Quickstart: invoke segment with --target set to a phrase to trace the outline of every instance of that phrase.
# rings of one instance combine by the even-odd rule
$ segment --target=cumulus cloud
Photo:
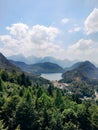
[[[6,28],[9,32],[9,34],[7,35],[0,35],[0,43],[2,43],[2,46],[0,47],[0,51],[6,55],[8,56],[12,55],[23,54],[25,56],[35,55],[36,56],[44,56],[48,55],[52,56],[56,54],[58,56],[59,56],[57,52],[58,52],[59,49],[60,54],[61,52],[62,54],[63,50],[60,46],[56,41],[56,38],[60,32],[58,28],[50,26],[48,27],[41,25],[37,25],[30,27],[28,25],[21,23],[16,23],[18,24],[14,24],[10,27],[6,27]]]
[[[26,36],[24,35],[26,34],[28,30],[28,26],[27,25],[22,23],[17,23],[19,24],[14,24],[10,27],[6,27],[7,30],[11,32],[9,33],[15,36],[19,36],[21,39],[22,36]]]
[[[87,35],[91,34],[92,33],[98,32],[98,9],[96,8],[95,8],[86,19],[84,25],[85,23],[85,30]]]
[[[90,39],[86,40],[84,39],[80,39],[79,41],[74,44],[69,46],[66,53],[66,56],[70,58],[68,59],[75,60],[75,59],[82,60],[86,60],[97,61],[98,59],[97,60],[98,52],[98,43],[97,43],[94,41]]]
[[[62,24],[65,24],[69,22],[69,19],[67,18],[63,18],[61,21]]]
[[[38,57],[51,56],[62,59],[66,58],[72,60],[78,59],[81,60],[90,60],[97,61],[98,51],[98,43],[92,40],[93,39],[84,40],[86,39],[81,39],[72,45],[68,45],[70,46],[66,49],[62,49],[64,48],[58,42],[58,36],[60,32],[60,31],[58,28],[50,26],[36,25],[31,27],[25,24],[21,23],[13,24],[13,25],[5,28],[7,29],[9,33],[6,35],[0,35],[0,53],[1,51],[4,55],[8,56],[21,54],[25,56],[25,57],[33,55]],[[74,26],[74,31],[78,31],[80,30],[79,26]],[[63,46],[65,46],[64,44]],[[76,30],[75,29],[76,27]]]

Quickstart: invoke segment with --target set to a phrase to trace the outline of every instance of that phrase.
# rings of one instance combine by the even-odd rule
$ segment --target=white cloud
[[[84,25],[85,23],[85,30],[87,35],[91,34],[92,33],[98,32],[98,9],[95,8],[86,19]]]
[[[67,18],[63,18],[61,21],[62,24],[65,24],[69,22],[69,19]]]
[[[2,46],[0,47],[0,51],[6,55],[9,56],[11,55],[22,54],[25,56],[35,55],[36,56],[45,56],[49,55],[51,56],[56,55],[58,57],[60,52],[61,54],[63,51],[63,50],[58,43],[57,45],[56,38],[60,32],[58,28],[50,26],[48,27],[41,25],[37,25],[30,27],[28,25],[21,23],[16,23],[18,24],[14,24],[10,27],[7,27],[5,28],[9,31],[9,35],[1,35],[0,38],[0,43],[2,43]],[[59,49],[59,53],[58,52]]]
[[[94,41],[90,39],[89,40],[81,39],[76,43],[74,44],[69,46],[66,53],[66,56],[70,58],[69,59],[73,60],[77,59],[82,60],[89,60],[97,62],[98,60],[97,55],[98,57],[98,43],[97,43]]]
[[[27,33],[28,29],[28,26],[26,24],[20,23],[16,23],[18,24],[14,24],[10,27],[6,27],[7,30],[11,32],[9,33],[15,36],[19,36],[22,37],[23,36]]]
[[[0,35],[0,52],[7,56],[13,55],[22,54],[27,57],[32,55],[40,57],[48,56],[52,56],[58,58],[63,59],[65,58],[73,60],[77,59],[82,60],[89,60],[98,61],[97,57],[98,55],[98,43],[92,40],[93,39],[84,40],[86,39],[81,39],[74,44],[69,46],[65,51],[62,46],[61,47],[59,41],[57,41],[58,36],[60,32],[58,28],[50,26],[37,25],[30,27],[28,25],[21,23],[16,23],[18,24],[14,24],[10,27],[6,27],[9,32],[9,34],[7,35]],[[79,27],[78,25],[73,27],[77,29],[73,31],[79,31],[80,28],[77,27]]]
[[[77,26],[73,28],[68,31],[69,33],[78,32],[81,30],[81,27]]]

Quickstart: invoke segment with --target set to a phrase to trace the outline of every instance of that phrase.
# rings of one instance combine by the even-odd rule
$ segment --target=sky
[[[98,65],[98,35],[98,0],[35,0],[0,0],[0,52],[4,54],[5,56],[20,55],[20,54],[26,57],[31,56],[43,57],[47,56],[51,56],[59,59],[80,60],[89,60],[97,63]]]

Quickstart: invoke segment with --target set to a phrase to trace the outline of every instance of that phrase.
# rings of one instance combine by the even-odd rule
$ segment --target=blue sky
[[[66,58],[72,60],[78,59],[79,60],[90,60],[95,62],[98,63],[97,57],[98,53],[98,36],[97,38],[98,32],[98,0],[35,0],[0,0],[0,51],[6,55],[7,56],[21,54],[25,56],[25,57],[33,55],[40,57],[48,56],[52,56],[57,58],[64,59]]]

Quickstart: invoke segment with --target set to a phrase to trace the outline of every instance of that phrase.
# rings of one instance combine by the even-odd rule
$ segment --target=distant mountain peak
[[[27,57],[22,56],[24,55],[19,54],[17,55],[15,55],[8,57],[8,59],[16,61],[25,62],[26,64],[30,64],[41,63],[48,62],[55,63],[59,65],[64,68],[64,67],[68,67],[74,64],[75,63],[77,62],[75,61],[71,61],[67,59],[61,60],[63,59],[58,59],[51,56],[40,57],[32,56],[34,55]]]

